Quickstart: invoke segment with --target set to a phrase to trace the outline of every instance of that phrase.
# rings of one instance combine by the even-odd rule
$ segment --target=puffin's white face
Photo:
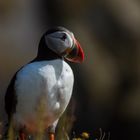
[[[54,52],[60,56],[63,57],[69,61],[74,62],[83,62],[84,58],[84,54],[83,49],[82,49],[80,44],[75,38],[72,32],[67,30],[62,27],[59,28],[50,30],[51,31],[46,32],[46,34],[44,34],[45,42],[47,44],[43,46],[47,47]]]
[[[48,47],[52,50],[58,54],[63,54],[61,53],[65,52],[65,50],[72,48],[72,47],[74,43],[74,37],[73,33],[62,31],[57,31],[52,33],[51,33],[45,36],[45,40]]]

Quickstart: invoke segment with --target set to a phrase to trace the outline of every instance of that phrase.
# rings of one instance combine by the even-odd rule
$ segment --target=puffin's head
[[[63,27],[58,27],[50,29],[43,35],[43,42],[46,44],[42,46],[45,47],[47,47],[52,51],[59,56],[64,58],[69,61],[74,62],[82,62],[84,59],[84,53],[78,41],[75,39],[74,34],[65,28]]]

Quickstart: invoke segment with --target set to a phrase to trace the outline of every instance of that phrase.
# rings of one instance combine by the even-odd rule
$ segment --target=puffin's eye
[[[67,35],[66,34],[63,34],[63,36],[61,38],[64,42],[67,37]]]

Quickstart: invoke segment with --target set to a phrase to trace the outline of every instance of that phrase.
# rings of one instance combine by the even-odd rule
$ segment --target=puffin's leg
[[[49,133],[49,140],[55,140],[55,134],[53,133]]]
[[[25,133],[21,132],[20,132],[19,136],[19,140],[26,140],[26,136]]]
[[[48,130],[49,140],[55,140],[55,129],[58,122],[58,120],[57,120],[50,126],[49,126]]]
[[[19,140],[26,140],[27,137],[25,132],[25,128],[21,128],[19,131]]]

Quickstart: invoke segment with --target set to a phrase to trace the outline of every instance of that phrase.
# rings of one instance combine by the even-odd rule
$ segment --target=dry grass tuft
[[[71,129],[75,120],[75,117],[73,111],[75,109],[72,109],[68,111],[65,111],[59,122],[56,136],[56,140],[87,140],[91,139],[96,140],[109,140],[110,138],[110,133],[106,134],[107,133],[103,132],[101,128],[99,130],[99,137],[94,139],[92,138],[88,132],[82,132],[79,136],[79,137],[74,136],[73,138],[70,138],[69,135],[71,131]],[[45,138],[45,134],[44,129],[45,128],[43,118],[45,111],[44,105],[45,106],[46,106],[45,101],[43,98],[41,100],[40,98],[40,103],[38,104],[37,113],[37,126],[39,129],[39,131],[34,138],[34,136],[28,136],[27,140],[43,140]],[[14,130],[12,122],[11,121],[10,127],[8,133],[8,139],[11,140],[16,140],[19,134]],[[0,140],[2,140],[2,124],[0,121]]]
[[[96,140],[110,140],[110,133],[106,134],[107,133],[103,132],[101,128],[99,129],[99,133],[100,133],[98,138],[92,139],[94,138],[91,138],[89,133],[87,132],[83,132],[78,136],[80,137],[75,137],[75,136],[71,139],[70,138],[68,134],[63,126],[60,126],[63,128],[57,131],[59,132],[57,135],[56,140],[89,140],[91,139]],[[12,122],[9,129],[8,136],[9,140],[16,140],[17,136],[15,135],[13,127],[12,126]],[[41,132],[37,134],[35,140],[42,140],[44,139],[44,131],[41,130],[43,130],[41,127],[40,131]],[[28,137],[28,140],[33,140],[35,139],[31,139],[34,137]],[[2,127],[2,123],[0,123],[0,131]],[[0,140],[2,140],[2,136],[0,133]]]

